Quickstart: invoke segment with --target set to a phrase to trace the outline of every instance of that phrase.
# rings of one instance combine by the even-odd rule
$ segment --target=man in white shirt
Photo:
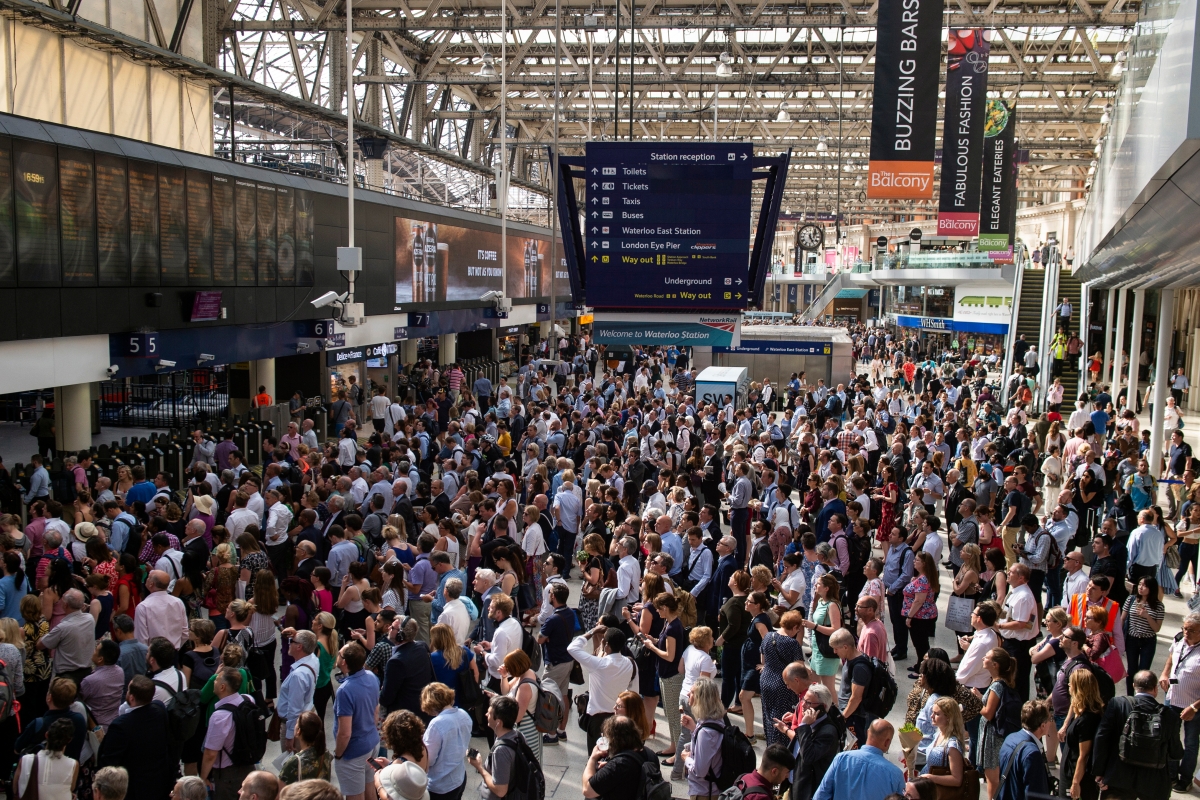
[[[458,578],[448,578],[443,589],[443,592],[446,602],[438,618],[438,624],[446,624],[452,629],[457,644],[462,645],[466,642],[470,632],[471,622],[469,613],[460,597],[463,589],[462,581]]]
[[[637,687],[637,669],[634,660],[621,654],[627,639],[622,631],[599,625],[575,639],[567,646],[568,653],[586,669],[588,675],[589,697],[587,711],[590,718],[587,730],[588,753],[594,748],[604,721],[612,715],[621,692]],[[600,655],[593,655],[593,644],[598,644]]]
[[[959,637],[959,645],[967,648],[958,666],[956,675],[958,682],[970,688],[975,688],[984,691],[992,682],[990,675],[983,665],[984,656],[992,649],[998,646],[999,638],[994,628],[998,615],[995,603],[985,602],[976,607],[972,612],[971,621],[974,632],[968,636]]]
[[[357,508],[361,506],[370,487],[363,475],[361,468],[357,467],[352,467],[349,471],[348,475],[351,480],[351,484],[349,495],[353,506]]]
[[[500,681],[500,668],[506,655],[510,652],[521,649],[522,641],[522,629],[518,620],[513,616],[514,604],[510,595],[498,594],[493,597],[489,606],[489,617],[496,626],[491,641],[482,641],[475,646],[476,652],[483,653],[489,676],[488,687],[499,693]]]
[[[1038,604],[1027,584],[1031,570],[1024,564],[1016,563],[1008,569],[1009,590],[1003,605],[1006,618],[997,623],[1003,646],[1017,662],[1016,691],[1023,701],[1029,698],[1031,662],[1029,652],[1040,632],[1040,625]]]
[[[540,559],[543,579],[543,595],[537,616],[537,621],[539,630],[553,614],[555,609],[550,600],[551,595],[550,590],[555,583],[566,583],[562,575],[562,568],[565,564],[565,559],[560,553],[548,553],[544,559]]]
[[[617,598],[613,611],[619,611],[620,606],[636,602],[640,592],[641,574],[640,566],[634,554],[637,553],[637,542],[631,535],[621,539],[618,545],[618,551],[620,558],[617,570],[618,585],[617,590]]]
[[[391,401],[384,392],[383,387],[379,387],[370,402],[372,417],[372,423],[375,431],[382,433],[386,431],[386,417],[388,410],[391,405]]]
[[[282,496],[279,490],[271,490],[266,493],[267,515],[266,527],[264,533],[268,554],[276,575],[285,575],[291,560],[291,551],[294,546],[288,535],[291,525],[293,514],[288,505],[282,502]]]
[[[234,511],[226,518],[226,528],[229,532],[231,541],[236,542],[237,538],[243,533],[248,525],[261,525],[261,517],[248,508],[249,495],[239,491],[234,497]]]
[[[933,557],[935,564],[940,564],[942,560],[942,556],[944,548],[944,542],[939,532],[940,526],[940,518],[932,516],[926,518],[926,524],[929,529],[921,549],[929,554]]]
[[[1065,555],[1063,567],[1066,574],[1064,579],[1061,598],[1069,598],[1078,594],[1082,594],[1087,591],[1089,580],[1088,574],[1083,571],[1083,561],[1081,552],[1077,550]]]
[[[316,433],[314,429],[315,423],[312,419],[303,419],[301,426],[301,442],[311,449],[315,449],[319,446],[319,441]]]
[[[169,576],[169,589],[173,587],[174,582],[183,575],[182,561],[183,557],[182,551],[171,549],[170,540],[165,533],[158,533],[153,536],[151,540],[152,547],[156,557],[155,570],[161,570]]]

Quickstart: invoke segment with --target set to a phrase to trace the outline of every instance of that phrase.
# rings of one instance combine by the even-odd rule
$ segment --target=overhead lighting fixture
[[[1123,74],[1125,70],[1125,63],[1127,59],[1126,51],[1122,50],[1117,52],[1114,58],[1114,65],[1109,76],[1116,78]]]
[[[483,57],[482,64],[476,75],[481,78],[491,80],[497,78],[497,72],[494,65],[494,58],[489,54]]]
[[[1102,140],[1097,142],[1094,148],[1094,152],[1097,156],[1101,154],[1103,149]]]
[[[821,135],[817,144],[816,149],[818,153],[825,153],[828,151],[828,147],[825,136]]]
[[[719,78],[728,78],[732,76],[733,72],[730,64],[732,59],[728,51],[723,51],[719,57],[719,61],[716,68],[716,76]]]
[[[1106,104],[1103,110],[1100,120],[1100,124],[1109,124],[1111,121],[1111,111],[1112,107],[1111,104]]]
[[[786,123],[792,121],[789,112],[788,114],[789,105],[786,100],[785,100],[780,103],[776,120],[777,122]]]

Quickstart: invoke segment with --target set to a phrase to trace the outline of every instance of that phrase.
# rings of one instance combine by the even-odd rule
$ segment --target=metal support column
[[[1174,310],[1174,289],[1162,289],[1159,302],[1158,322],[1156,331],[1157,341],[1155,364],[1156,379],[1153,384],[1153,410],[1151,422],[1151,438],[1148,456],[1151,472],[1156,476],[1160,474],[1164,440],[1164,421],[1165,401],[1168,395]]]
[[[1110,375],[1111,353],[1115,306],[1117,288],[1108,289],[1107,302],[1105,336],[1102,354],[1101,383]]]
[[[1145,301],[1145,289],[1135,289],[1134,293],[1133,316],[1130,331],[1130,363],[1128,381],[1127,406],[1137,411],[1138,407],[1137,396],[1139,388],[1139,357],[1141,349]]]
[[[1117,313],[1114,329],[1115,336],[1113,356],[1111,394],[1115,403],[1120,394],[1122,383],[1121,375],[1125,337],[1125,324],[1127,309],[1127,303],[1128,291],[1123,287],[1118,287],[1116,291],[1118,296]]]

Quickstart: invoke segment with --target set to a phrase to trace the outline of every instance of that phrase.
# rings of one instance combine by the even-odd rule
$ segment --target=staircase
[[[1086,342],[1086,330],[1079,327],[1085,323],[1081,289],[1081,282],[1074,276],[1073,272],[1064,266],[1061,270],[1059,276],[1058,296],[1054,300],[1051,310],[1056,306],[1062,297],[1068,297],[1074,309],[1071,324],[1073,329]],[[1078,359],[1067,358],[1063,363],[1062,382],[1065,388],[1064,398],[1076,398],[1086,386],[1086,378],[1082,378]]]
[[[841,289],[852,286],[846,272],[840,272],[831,276],[828,281],[814,300],[804,311],[801,317],[806,320],[818,319],[824,310],[833,300]]]
[[[1044,270],[1026,268],[1023,273],[1018,309],[1016,336],[1024,335],[1026,341],[1032,345],[1038,345],[1041,319],[1045,274]]]

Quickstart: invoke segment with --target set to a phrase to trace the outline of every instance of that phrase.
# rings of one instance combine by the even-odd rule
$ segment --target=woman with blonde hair
[[[665,590],[665,583],[660,575],[648,571],[643,575],[641,583],[641,602],[632,607],[636,613],[632,613],[629,606],[622,608],[621,612],[635,637],[643,633],[657,640],[665,622],[654,607],[653,598]],[[651,728],[647,738],[653,737],[656,727],[654,716],[661,693],[657,672],[657,657],[648,649],[644,649],[637,660],[639,679],[639,692],[645,707],[645,717],[651,721]]]
[[[1105,707],[1096,678],[1088,669],[1077,669],[1070,673],[1069,683],[1070,703],[1068,716],[1059,737],[1066,745],[1066,751],[1061,761],[1060,786],[1071,787],[1068,796],[1077,800],[1096,800],[1100,793],[1095,778],[1097,772],[1102,774],[1104,770],[1093,770],[1091,766],[1091,750]]]
[[[466,765],[462,751],[450,746],[454,741],[469,741],[473,724],[470,714],[456,706],[455,691],[443,683],[434,682],[425,686],[420,695],[421,710],[431,717],[423,738],[427,755],[427,771],[430,777],[428,785],[430,800],[460,800],[466,783]]]
[[[680,714],[691,714],[689,700],[691,687],[700,679],[711,678],[716,674],[715,665],[709,653],[713,646],[714,638],[711,628],[704,626],[698,626],[691,629],[688,634],[690,644],[684,651],[680,665],[684,678],[680,693]],[[691,732],[682,726],[676,745],[676,753],[680,752],[691,742]],[[676,756],[672,774],[672,780],[682,779],[685,774],[683,759]]]
[[[24,696],[24,638],[22,629],[15,619],[10,617],[2,617],[0,621],[0,659],[4,664],[4,674],[15,700]],[[10,774],[15,760],[14,744],[20,732],[17,715],[11,714],[0,725],[0,775]]]
[[[279,598],[274,575],[270,570],[260,570],[255,578],[253,612],[250,617],[249,626],[253,637],[249,651],[248,666],[255,678],[264,688],[264,698],[270,702],[276,697],[277,676],[275,664],[275,656],[277,648],[277,631],[274,616],[279,604]]]
[[[434,624],[430,630],[430,655],[436,679],[447,686],[454,688],[455,695],[453,703],[459,704],[457,688],[462,675],[469,673],[472,681],[478,684],[479,680],[477,663],[468,647],[457,644],[452,627],[445,624]]]
[[[695,682],[691,687],[688,700],[692,713],[681,718],[681,724],[691,732],[691,745],[680,753],[688,773],[688,793],[692,800],[710,800],[720,794],[720,789],[706,778],[713,770],[713,758],[720,757],[726,714],[726,710],[721,701],[719,684],[711,678],[704,678]]]
[[[320,612],[313,620],[311,629],[317,636],[318,643],[317,650],[319,665],[317,681],[313,699],[314,708],[323,721],[328,703],[333,695],[332,671],[335,665],[339,646],[339,639],[336,628],[338,623],[330,612]]]
[[[937,785],[954,788],[963,786],[965,763],[964,750],[968,743],[961,711],[958,702],[952,697],[942,697],[934,702],[931,712],[931,718],[938,731],[926,755],[926,762],[921,772]]]
[[[248,654],[253,645],[254,635],[250,627],[251,619],[256,610],[254,604],[240,599],[234,599],[228,604],[225,617],[230,626],[219,631],[213,641],[213,648],[221,652],[230,644],[235,643],[240,646],[244,654]]]

